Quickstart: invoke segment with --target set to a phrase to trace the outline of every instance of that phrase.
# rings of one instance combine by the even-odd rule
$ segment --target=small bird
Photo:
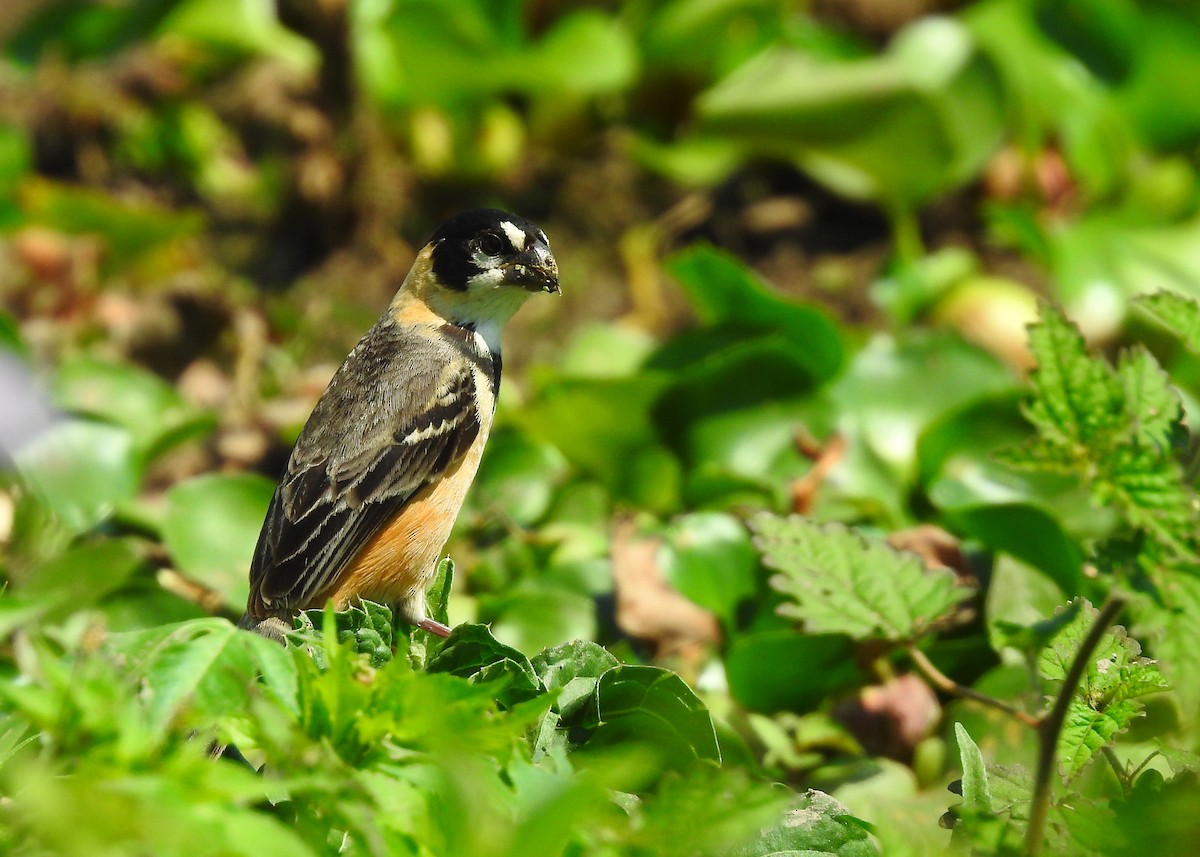
[[[390,604],[401,619],[443,637],[450,629],[425,616],[425,594],[435,574],[436,563],[479,465],[492,422],[501,376],[501,332],[504,324],[534,292],[560,293],[557,265],[544,232],[527,219],[500,210],[478,209],[457,214],[441,226],[420,252],[386,312],[351,351],[320,398],[298,438],[270,504],[251,565],[248,605],[239,626],[281,640],[297,611],[332,603],[341,610],[360,598]]]

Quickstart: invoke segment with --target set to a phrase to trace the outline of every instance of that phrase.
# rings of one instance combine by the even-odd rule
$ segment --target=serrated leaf
[[[1144,447],[1121,446],[1105,458],[1105,472],[1097,478],[1094,488],[1098,501],[1116,504],[1123,511],[1129,523],[1144,530],[1168,551],[1181,558],[1196,557],[1200,510],[1197,506],[1195,492],[1183,483],[1181,468],[1177,462]]]
[[[1141,646],[1120,626],[1115,626],[1102,639],[1088,657],[1088,664],[1071,701],[1059,740],[1060,771],[1067,780],[1078,774],[1087,763],[1140,713],[1143,706],[1138,700],[1142,696],[1167,689],[1169,685],[1155,662],[1141,656]],[[1065,680],[1084,640],[1099,614],[1098,610],[1085,600],[1077,599],[1078,615],[1059,630],[1037,659],[1040,676],[1052,683]]]
[[[971,596],[971,590],[958,585],[949,569],[928,570],[914,554],[899,552],[881,542],[867,540],[841,524],[817,525],[798,516],[783,518],[763,513],[752,520],[756,543],[767,565],[781,572],[771,578],[771,585],[791,600],[779,607],[780,614],[802,621],[810,633],[842,633],[858,639],[885,639],[899,642],[917,638],[951,613],[955,605]]]
[[[1200,353],[1200,304],[1196,300],[1172,291],[1162,291],[1149,295],[1143,295],[1135,298],[1135,302],[1145,308],[1182,339],[1186,347],[1195,352]]]
[[[1168,376],[1144,347],[1137,346],[1122,353],[1117,369],[1118,378],[1124,390],[1125,410],[1132,421],[1133,437],[1136,442],[1164,452],[1170,447],[1170,439],[1181,418],[1182,406],[1178,392],[1171,386]]]
[[[1120,429],[1123,406],[1122,391],[1107,364],[1089,356],[1082,334],[1057,308],[1043,303],[1040,321],[1029,328],[1029,349],[1038,367],[1029,376],[1036,397],[1025,409],[1026,416],[1045,439],[1077,456],[1087,456],[1089,447],[1104,449],[1111,443],[1111,435]]]

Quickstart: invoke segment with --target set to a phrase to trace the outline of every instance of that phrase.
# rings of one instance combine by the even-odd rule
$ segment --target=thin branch
[[[1042,849],[1051,796],[1050,786],[1056,758],[1058,740],[1069,705],[1085,672],[1092,653],[1125,605],[1124,598],[1109,596],[1075,656],[1051,712],[1043,721],[1039,729],[1039,750],[1032,805],[1025,845],[1028,857],[1038,857]]]
[[[1026,725],[1036,729],[1040,728],[1042,720],[1011,704],[958,683],[940,671],[916,645],[909,645],[906,650],[913,662],[925,677],[941,690],[949,694],[974,701],[1007,713]]]

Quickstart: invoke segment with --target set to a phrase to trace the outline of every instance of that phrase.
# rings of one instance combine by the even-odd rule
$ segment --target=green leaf
[[[539,679],[548,692],[556,695],[553,707],[565,723],[576,718],[593,696],[600,677],[610,669],[619,665],[619,660],[597,643],[581,639],[546,649],[532,659],[531,664]]]
[[[454,628],[441,649],[427,664],[426,671],[430,673],[447,673],[465,678],[476,684],[494,683],[496,687],[496,698],[509,707],[539,695],[544,689],[528,658],[521,652],[496,640],[487,626],[476,624],[462,624]]]
[[[64,606],[73,611],[91,606],[130,581],[138,571],[147,567],[143,548],[133,539],[108,539],[74,547],[34,569],[20,587],[21,594],[32,596],[52,596]]]
[[[165,730],[175,718],[194,712],[209,718],[242,712],[254,693],[261,674],[273,676],[271,686],[285,697],[294,691],[294,675],[289,683],[286,677],[292,673],[291,656],[275,642],[255,634],[240,631],[224,619],[209,618],[110,636],[107,644],[130,675],[144,682],[149,731],[165,740]]]
[[[959,747],[960,763],[963,771],[962,782],[963,809],[972,814],[989,814],[993,812],[993,799],[989,788],[987,771],[981,752],[961,723],[955,723],[955,733]]]
[[[701,321],[710,326],[727,325],[758,333],[778,332],[797,347],[796,356],[815,382],[825,381],[835,375],[844,362],[844,350],[839,332],[825,314],[811,307],[801,305],[771,292],[763,282],[739,260],[727,253],[709,245],[697,244],[671,257],[666,264],[668,272],[679,281]]]
[[[810,789],[797,797],[778,823],[762,831],[753,843],[730,852],[730,857],[874,857],[880,853],[872,841],[866,824],[855,817],[845,805],[824,792]]]
[[[75,532],[83,532],[93,527],[111,514],[116,505],[133,497],[137,490],[140,474],[133,438],[126,429],[79,419],[59,423],[21,450],[16,457],[18,468],[38,497],[64,525]]]
[[[1136,599],[1131,606],[1131,611],[1136,620],[1135,629],[1161,663],[1179,701],[1180,714],[1185,724],[1194,727],[1200,715],[1200,659],[1196,655],[1196,641],[1200,639],[1200,577],[1193,574],[1176,572],[1165,575],[1161,590],[1162,603],[1147,599]]]
[[[54,381],[55,402],[65,410],[102,419],[126,428],[133,437],[139,454],[144,461],[163,450],[168,442],[175,443],[210,429],[214,422],[213,416],[199,412],[187,404],[174,388],[153,374],[134,365],[105,361],[85,356],[79,356],[59,364]]]
[[[991,550],[1006,553],[1041,571],[1057,585],[1066,598],[1079,594],[1082,578],[1083,555],[1077,544],[1067,535],[1060,523],[1044,510],[1033,505],[1012,503],[996,503],[954,509],[948,516],[956,531],[975,538]]]
[[[778,609],[781,614],[803,622],[810,633],[844,633],[856,639],[884,639],[899,642],[916,639],[949,615],[957,604],[971,596],[971,590],[957,585],[953,573],[947,569],[927,570],[916,555],[899,552],[880,542],[866,540],[854,531],[839,524],[820,526],[797,516],[783,518],[761,513],[751,523],[766,564],[782,573],[773,576],[770,584],[790,599]]]
[[[1178,392],[1172,387],[1168,376],[1144,347],[1137,346],[1122,353],[1117,369],[1118,379],[1124,391],[1125,411],[1132,420],[1132,436],[1137,443],[1161,451],[1170,450],[1172,436],[1176,431],[1182,416],[1182,408]]]
[[[599,679],[592,708],[587,710],[584,725],[594,730],[584,746],[589,752],[616,745],[641,745],[658,753],[664,765],[677,768],[686,767],[697,759],[720,762],[721,756],[711,718],[707,709],[695,694],[679,676],[659,667],[635,665],[621,665],[609,669]]]
[[[769,713],[784,711],[804,712],[817,707],[823,700],[867,680],[855,662],[853,644],[846,636],[829,634],[798,634],[790,629],[742,634],[734,637],[725,656],[725,670],[730,695],[741,705],[751,711]]]
[[[700,512],[683,516],[667,528],[659,555],[659,564],[669,582],[687,598],[715,614],[728,623],[733,623],[739,603],[756,592],[758,559],[744,526],[733,516],[716,512]]]
[[[96,234],[106,241],[108,250],[104,258],[106,267],[133,265],[148,253],[176,241],[195,235],[204,224],[204,217],[196,210],[174,209],[143,201],[132,202],[88,186],[63,184],[42,180],[30,180],[21,185],[20,204],[29,220],[69,234]]]
[[[369,601],[362,601],[345,610],[334,613],[337,643],[348,644],[353,651],[367,655],[373,668],[381,668],[392,660],[393,614],[388,607]],[[323,609],[304,611],[307,621],[305,628],[323,626]]]
[[[1153,294],[1139,296],[1134,299],[1136,305],[1143,307],[1181,339],[1187,348],[1196,353],[1200,353],[1200,302],[1173,291],[1160,291]]]
[[[177,484],[166,493],[167,506],[162,527],[163,541],[180,571],[221,593],[232,606],[240,607],[248,596],[248,571],[258,537],[274,488],[270,480],[256,474],[205,474]]]
[[[1141,656],[1141,646],[1120,626],[1114,626],[1089,656],[1087,667],[1070,703],[1059,742],[1060,771],[1066,780],[1072,778],[1139,715],[1143,706],[1139,698],[1168,688],[1168,683],[1155,662]],[[1085,600],[1079,602],[1078,616],[1059,630],[1038,658],[1038,670],[1043,679],[1059,683],[1065,679],[1084,639],[1100,613]]]
[[[31,67],[44,52],[54,50],[70,61],[102,57],[112,54],[138,41],[145,40],[165,17],[181,0],[136,0],[116,6],[60,0],[43,7],[34,7],[39,13],[29,17],[7,41],[6,51],[11,58]]]
[[[489,514],[502,514],[522,526],[531,526],[543,517],[550,506],[555,486],[566,470],[566,463],[561,453],[551,445],[536,442],[525,433],[509,428],[494,432],[489,439],[471,494],[472,503]]]
[[[1076,327],[1056,308],[1043,303],[1040,322],[1029,328],[1029,347],[1038,367],[1029,375],[1035,396],[1024,413],[1046,441],[1075,458],[1087,457],[1090,449],[1104,450],[1112,445],[1114,435],[1122,429],[1123,397],[1121,387],[1106,364],[1089,356],[1083,337]]]
[[[1003,137],[1004,107],[1000,81],[992,62],[976,49],[972,36],[955,20],[931,17],[921,19],[902,30],[883,56],[840,63],[823,62],[792,46],[770,47],[700,97],[698,106],[703,128],[741,142],[753,151],[794,156],[806,171],[842,195],[876,200],[892,206],[912,206],[938,191],[976,175]],[[897,157],[896,140],[912,140],[903,157]]]

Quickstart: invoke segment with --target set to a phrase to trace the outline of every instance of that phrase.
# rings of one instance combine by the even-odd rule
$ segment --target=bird
[[[533,293],[561,294],[557,265],[544,232],[530,220],[498,209],[473,209],[456,214],[439,227],[418,254],[386,311],[350,352],[315,405],[295,444],[267,511],[251,562],[249,598],[239,626],[282,642],[296,613],[331,602],[339,611],[363,599],[389,604],[399,619],[444,638],[451,629],[425,615],[425,594],[435,575],[437,563],[480,462],[493,420],[502,370],[501,335],[504,324]]]

